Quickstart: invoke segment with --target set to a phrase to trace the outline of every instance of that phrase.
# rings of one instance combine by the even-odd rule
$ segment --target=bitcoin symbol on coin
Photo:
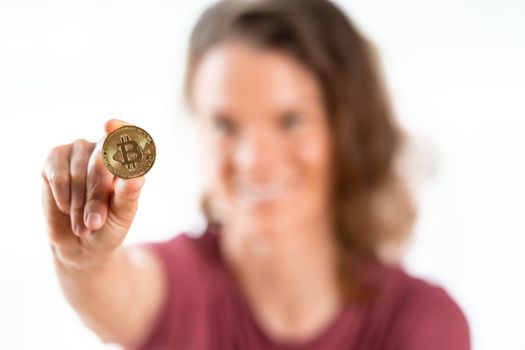
[[[142,151],[139,145],[134,141],[129,139],[130,136],[124,135],[120,138],[122,142],[115,146],[120,149],[120,153],[115,153],[113,159],[120,162],[127,167],[127,169],[131,171],[132,169],[136,168],[136,163],[142,159]],[[127,155],[132,155],[131,158]],[[130,148],[127,147],[130,146]]]
[[[127,179],[144,175],[153,165],[156,155],[155,145],[150,135],[144,130],[138,127],[130,125],[126,125],[115,130],[108,135],[105,140],[102,148],[104,164],[108,170],[116,176]]]

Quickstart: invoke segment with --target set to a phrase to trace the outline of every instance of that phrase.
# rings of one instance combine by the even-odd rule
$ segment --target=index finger
[[[84,223],[91,231],[96,230],[103,226],[106,220],[107,216],[108,205],[110,194],[113,190],[114,184],[114,175],[105,167],[102,157],[102,145],[105,138],[101,138],[98,142],[88,161],[88,168],[86,186],[86,201],[84,209]]]
[[[84,209],[84,225],[93,231],[100,228],[104,225],[108,215],[108,208],[110,195],[114,189],[114,181],[115,177],[105,166],[102,156],[102,147],[104,143],[105,137],[102,137],[97,143],[88,161],[88,171],[86,185],[86,201]],[[106,136],[113,131],[123,126],[129,124],[123,120],[111,119],[105,123],[104,128]]]

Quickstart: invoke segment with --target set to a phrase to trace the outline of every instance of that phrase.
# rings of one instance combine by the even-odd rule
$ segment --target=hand
[[[117,178],[107,170],[103,162],[101,148],[103,140],[95,143],[80,139],[72,143],[55,147],[50,152],[46,160],[41,174],[44,179],[42,201],[51,247],[56,258],[62,263],[72,268],[88,269],[102,264],[123,241],[131,225],[137,209],[140,191],[144,183],[144,177],[125,179]],[[127,123],[113,119],[106,122],[105,128],[106,135]]]

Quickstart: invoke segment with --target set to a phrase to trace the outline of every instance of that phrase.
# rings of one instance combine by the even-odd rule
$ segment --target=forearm
[[[137,278],[140,277],[140,266],[132,261],[128,247],[120,247],[96,267],[82,269],[63,262],[54,254],[54,263],[60,285],[64,295],[70,304],[76,311],[87,326],[91,329],[105,342],[117,342],[121,343],[128,342],[127,338],[136,322],[136,302],[140,298]]]

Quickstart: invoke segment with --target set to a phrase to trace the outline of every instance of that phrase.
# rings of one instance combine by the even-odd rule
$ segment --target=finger
[[[144,182],[144,176],[139,178],[127,179],[116,178],[114,182],[114,191],[111,197],[109,206],[107,219],[103,228],[92,233],[98,235],[96,243],[106,246],[116,246],[120,245],[129,229],[137,209],[139,193]]]
[[[100,140],[91,155],[88,163],[87,184],[86,204],[84,208],[84,225],[92,231],[97,230],[103,226],[107,218],[109,201],[110,196],[113,191],[114,183],[113,185],[114,177],[106,168],[103,162],[101,150],[101,146],[104,140]]]
[[[51,244],[75,244],[76,236],[72,234],[69,216],[64,214],[58,207],[53,194],[50,183],[44,179],[42,189],[42,203],[47,225],[47,230]]]
[[[89,229],[84,224],[83,215],[86,196],[86,189],[87,169],[89,157],[94,147],[94,144],[85,140],[78,140],[73,143],[73,148],[71,154],[70,166],[71,186],[71,210],[70,214],[71,220],[72,231],[79,236],[84,236],[89,233]]]
[[[131,223],[136,212],[138,204],[138,199],[145,180],[144,176],[128,179],[116,178],[115,185],[114,194],[111,200],[110,207],[110,213],[114,222],[122,228],[127,228]]]
[[[64,145],[55,147],[51,150],[45,163],[41,174],[48,184],[49,184],[51,192],[59,210],[63,213],[69,214],[70,208],[70,186],[69,163],[69,159],[71,151],[71,145]]]
[[[86,204],[84,210],[84,226],[91,230],[96,230],[100,228],[104,225],[107,218],[108,210],[108,202],[114,186],[114,177],[105,167],[103,163],[101,150],[104,139],[100,139],[94,151],[90,157],[88,165],[88,174],[87,185]],[[107,134],[127,124],[124,120],[110,119],[105,124],[104,129]]]
[[[93,232],[88,238],[92,238],[91,245],[100,249],[113,249],[121,244],[127,233],[137,210],[137,205],[141,187],[144,183],[144,177],[127,179],[116,178],[113,185],[114,189],[110,197],[107,217],[106,221],[101,229]]]
[[[117,119],[110,119],[105,123],[105,127],[104,127],[106,134],[108,134],[117,129],[125,125],[127,125],[129,124],[125,121]]]

